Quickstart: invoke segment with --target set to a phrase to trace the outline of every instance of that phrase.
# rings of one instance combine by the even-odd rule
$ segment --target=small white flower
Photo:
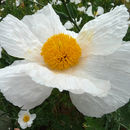
[[[34,119],[36,118],[36,114],[30,114],[28,110],[27,111],[21,110],[18,115],[18,122],[20,126],[22,129],[26,129],[27,127],[31,127],[32,124]]]
[[[1,3],[3,3],[7,0],[1,0]]]
[[[67,29],[71,29],[75,26],[74,25],[72,22],[68,21],[64,24],[64,27]]]
[[[33,0],[34,3],[38,3],[37,0]]]
[[[101,15],[105,12],[104,11],[103,7],[99,6],[98,5],[98,9],[96,13],[96,17],[97,15]]]
[[[86,9],[83,5],[82,7],[78,7],[77,10],[81,12],[85,12]]]
[[[3,11],[4,11],[4,8],[1,8],[0,10]]]
[[[16,7],[18,7],[19,6],[21,1],[20,0],[16,0]]]
[[[34,7],[32,6],[34,5],[30,5],[30,8]]]
[[[114,6],[114,3],[111,3],[112,6]]]
[[[57,5],[61,5],[63,3],[59,0],[52,0],[51,4],[54,5],[52,4]]]
[[[57,5],[61,5],[63,3],[59,0],[58,0],[56,4]]]
[[[98,6],[98,8],[96,12],[95,11],[93,15],[92,9],[92,5],[90,6],[89,6],[86,12],[87,15],[90,16],[94,17],[94,18],[98,16],[103,14],[104,13],[104,9],[100,6]]]
[[[92,5],[91,2],[86,3],[89,5]]]
[[[70,0],[71,3],[74,3],[76,1],[74,0]]]
[[[70,0],[71,4],[72,3],[78,4],[81,3],[81,0]]]
[[[34,8],[32,11],[33,13],[37,11],[35,10]]]
[[[51,4],[56,4],[56,1],[58,0],[52,0]]]
[[[92,5],[90,5],[85,13],[89,16],[95,17],[94,16],[92,12]]]
[[[68,21],[64,24],[64,27],[67,29],[71,29],[75,26],[74,25],[72,22]],[[77,25],[79,26],[81,23],[82,19],[81,16],[78,22],[77,17],[75,20]],[[73,20],[74,20],[74,19],[73,18]]]
[[[80,25],[82,21],[82,17],[80,17],[79,22],[76,17],[75,21],[76,19],[76,24],[79,26]]]

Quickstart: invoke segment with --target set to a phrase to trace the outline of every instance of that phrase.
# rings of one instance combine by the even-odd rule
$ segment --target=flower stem
[[[78,32],[80,31],[80,29],[77,25],[76,23],[71,16],[71,14],[67,6],[65,1],[64,0],[60,0],[62,1],[65,8],[68,14],[68,16],[70,20],[75,26]]]
[[[43,4],[36,2],[38,1],[28,0],[31,2],[39,5],[44,7],[44,5],[41,5]]]

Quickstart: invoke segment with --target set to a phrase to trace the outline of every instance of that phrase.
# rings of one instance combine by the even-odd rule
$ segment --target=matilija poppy
[[[107,13],[106,13],[87,23],[84,26],[78,34],[71,31],[67,31],[61,23],[59,17],[55,12],[50,4],[49,4],[33,15],[25,16],[21,21],[11,15],[7,15],[0,24],[0,45],[11,55],[17,57],[24,58],[24,61],[15,63],[8,67],[0,69],[0,89],[6,99],[15,105],[27,109],[31,109],[39,105],[50,95],[53,88],[57,88],[61,91],[65,90],[69,91],[73,103],[79,111],[85,115],[96,117],[100,117],[103,115],[114,111],[128,102],[130,97],[130,57],[130,44],[122,41],[123,38],[127,32],[128,26],[129,13],[127,12],[127,8],[123,5],[119,6]]]

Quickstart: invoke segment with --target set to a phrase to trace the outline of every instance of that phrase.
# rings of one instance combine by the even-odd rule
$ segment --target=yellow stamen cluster
[[[23,120],[25,123],[29,121],[30,120],[30,116],[26,114],[25,116],[24,114]]]
[[[47,40],[44,44],[42,48],[41,56],[42,55],[44,59],[44,61],[47,65],[50,68],[56,70],[64,70],[75,65],[79,62],[79,59],[81,55],[81,49],[78,44],[76,40],[70,36],[65,34],[56,34],[58,35],[54,35]]]

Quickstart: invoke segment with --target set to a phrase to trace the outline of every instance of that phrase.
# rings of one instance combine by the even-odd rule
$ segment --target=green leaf
[[[8,130],[8,128],[12,128],[12,126],[11,121],[7,115],[7,114],[0,110],[0,129],[3,130]]]
[[[83,124],[86,126],[86,130],[104,130],[104,126],[105,122],[103,119],[104,118],[95,118],[87,117],[85,118],[86,122]]]
[[[77,18],[77,9],[75,5],[70,3],[66,4],[66,5],[70,14],[72,18]]]

